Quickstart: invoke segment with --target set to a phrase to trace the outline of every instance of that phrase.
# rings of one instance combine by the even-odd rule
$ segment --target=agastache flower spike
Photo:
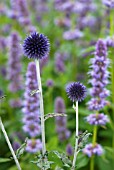
[[[62,142],[69,138],[70,134],[70,132],[67,128],[66,126],[67,122],[67,121],[66,117],[62,116],[64,117],[61,116],[59,116],[55,118],[56,122],[56,130],[58,134],[59,140]],[[59,113],[63,114],[67,111],[65,109],[65,104],[63,99],[61,97],[57,97],[55,100],[55,113]]]
[[[109,75],[109,71],[108,73],[107,68],[110,62],[108,58],[106,57],[107,55],[107,48],[106,43],[102,40],[100,39],[97,41],[95,53],[95,57],[90,60],[91,64],[91,71],[89,73],[92,79],[89,82],[91,83],[92,87],[90,90],[90,95],[91,93],[92,99],[88,102],[88,106],[90,110],[99,110],[103,108],[108,102],[104,99],[110,94],[109,90],[108,90],[105,88],[108,83],[109,83],[108,79]]]
[[[42,144],[40,139],[37,139],[36,141],[35,137],[41,134],[41,129],[40,120],[39,101],[39,94],[37,93],[31,96],[30,93],[32,91],[38,88],[38,85],[36,77],[36,66],[34,62],[30,62],[28,66],[28,69],[26,75],[26,80],[25,85],[26,83],[24,97],[23,108],[22,110],[24,114],[23,116],[23,120],[22,120],[24,124],[23,128],[24,132],[28,133],[29,136],[33,138],[27,141],[27,144],[26,151],[33,153],[38,151],[40,149],[41,151],[41,147],[40,147]]]
[[[28,58],[37,59],[41,59],[47,56],[50,50],[50,44],[48,39],[45,35],[37,33],[38,32],[35,32],[33,33],[24,40],[23,48],[24,52],[24,53]]]

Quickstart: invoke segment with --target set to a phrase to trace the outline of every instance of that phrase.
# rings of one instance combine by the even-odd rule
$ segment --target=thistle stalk
[[[74,155],[72,167],[72,170],[75,170],[75,166],[78,152],[78,125],[79,127],[78,122],[78,101],[76,101],[76,134],[75,138],[76,136],[75,142],[75,146]]]
[[[13,149],[9,140],[8,136],[6,132],[3,124],[2,121],[1,116],[0,119],[0,126],[5,138],[9,148],[11,152],[15,162],[18,170],[21,170],[21,168],[17,158]]]
[[[35,62],[36,66],[36,72],[39,89],[40,99],[40,107],[41,121],[41,128],[42,142],[42,154],[44,155],[46,151],[45,140],[45,126],[44,121],[45,123],[44,118],[44,109],[43,102],[42,87],[40,73],[39,59],[37,60],[36,58]]]

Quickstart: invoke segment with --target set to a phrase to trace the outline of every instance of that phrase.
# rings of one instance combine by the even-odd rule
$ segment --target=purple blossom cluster
[[[108,104],[108,103],[105,98],[110,95],[110,94],[109,90],[106,89],[106,85],[110,82],[108,81],[109,73],[106,67],[108,67],[110,62],[108,58],[107,57],[107,48],[106,44],[103,40],[99,39],[96,44],[96,46],[95,57],[90,60],[91,66],[91,71],[89,73],[91,77],[91,80],[89,82],[91,83],[92,87],[90,90],[90,95],[91,93],[92,98],[88,103],[88,108],[91,110],[101,110],[104,106]]]
[[[102,0],[102,3],[106,6],[110,8],[114,8],[114,0]]]
[[[17,32],[13,32],[10,37],[9,44],[9,53],[8,68],[7,73],[8,71],[8,78],[10,81],[10,83],[9,88],[11,92],[16,92],[22,88],[22,83],[21,85],[22,79],[22,77],[20,73],[21,73],[21,54],[20,50],[21,52],[20,43],[20,38]]]
[[[42,19],[44,14],[48,12],[49,10],[49,8],[47,2],[49,1],[45,0],[33,0],[29,2],[31,7],[32,7],[33,10],[34,8],[36,20],[39,22],[37,23],[40,23],[43,27],[45,23],[44,19]]]
[[[39,109],[40,104],[38,92],[31,96],[32,95],[30,95],[32,91],[38,89],[38,87],[36,75],[36,67],[34,62],[30,62],[28,66],[28,67],[26,75],[26,84],[25,82],[26,88],[25,86],[24,100],[23,109],[22,110],[24,114],[23,119],[24,126],[23,127],[24,132],[28,133],[28,134],[32,139],[29,139],[27,145],[27,151],[32,152],[38,151],[38,148],[40,151],[41,147],[41,141],[39,140],[33,140],[33,138],[34,138],[41,134],[40,118],[40,114]]]
[[[92,155],[97,155],[98,156],[102,155],[104,151],[103,150],[102,146],[99,144],[95,144],[94,146],[91,142],[90,144],[87,144],[83,150],[83,153],[87,155],[88,157],[92,157]]]
[[[52,79],[48,79],[46,83],[47,86],[49,87],[53,87],[54,85],[54,81]]]
[[[28,7],[27,0],[22,0],[14,1],[16,0],[12,0],[10,1],[11,5],[11,10],[8,15],[12,18],[17,20],[22,26],[25,26],[29,32],[32,32],[36,30],[34,26],[32,26],[31,19],[30,19]]]
[[[70,135],[70,131],[66,128],[68,127],[66,127],[67,121],[66,117],[63,116],[59,116],[55,118],[56,122],[56,129],[58,136],[59,140],[62,142],[69,138]],[[57,97],[55,100],[55,113],[59,113],[64,114],[65,112],[65,106],[64,101],[61,97]]]
[[[0,37],[0,50],[3,51],[4,51],[7,46],[7,42],[5,41],[7,41],[5,37],[1,36]]]
[[[96,12],[97,7],[95,2],[94,2],[91,0],[84,1],[84,0],[75,1],[63,0],[65,1],[59,0],[55,0],[54,6],[56,10],[60,11],[64,13],[64,18],[62,19],[61,17],[60,19],[56,18],[55,20],[55,24],[63,27],[68,27],[69,29],[70,30],[66,30],[63,34],[63,38],[66,40],[72,40],[79,39],[83,37],[83,34],[81,30],[82,30],[86,27],[90,27],[93,31],[93,27],[96,27],[98,22],[97,17],[96,19],[94,15],[89,15],[89,12],[93,13]],[[77,16],[76,19],[77,20],[72,20],[72,14]],[[70,27],[73,25],[73,28]],[[73,21],[74,23],[71,22]]]
[[[94,125],[106,125],[107,122],[109,122],[109,120],[108,116],[103,114],[104,113],[99,113],[101,114],[91,114],[85,118],[87,119],[86,120],[89,124]]]
[[[78,39],[83,37],[83,32],[79,31],[81,30],[76,29],[75,30],[71,30],[67,31],[64,32],[63,37],[65,40],[73,40]]]
[[[73,154],[73,146],[72,148],[71,144],[67,144],[66,148],[66,152],[68,156],[72,156]]]
[[[65,72],[65,66],[66,54],[58,52],[56,52],[55,55],[55,69],[58,74],[58,72],[61,73]]]
[[[40,140],[38,139],[34,139],[30,140],[30,138],[27,142],[26,152],[27,151],[28,152],[35,153],[42,149],[42,144]]]
[[[114,36],[111,37],[109,36],[104,40],[108,48],[109,47],[114,47]]]
[[[22,55],[21,51],[20,42],[20,38],[17,32],[12,32],[11,36],[9,38],[9,57],[8,62],[7,77],[9,81],[10,79],[9,90],[13,93],[14,93],[21,89],[22,89],[22,83],[21,66],[21,53]],[[11,107],[20,107],[21,105],[21,100],[19,99],[15,99],[10,101]]]

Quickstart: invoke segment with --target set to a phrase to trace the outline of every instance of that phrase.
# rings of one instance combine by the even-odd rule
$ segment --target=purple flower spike
[[[107,69],[110,62],[108,58],[107,57],[107,47],[106,42],[100,39],[99,39],[96,44],[95,57],[90,60],[91,66],[91,71],[89,73],[91,77],[91,80],[89,82],[91,83],[92,87],[90,90],[90,95],[91,93],[92,98],[88,103],[88,108],[91,110],[101,110],[104,106],[108,104],[108,103],[105,98],[110,95],[110,91],[105,88],[108,83],[109,83],[108,79],[109,77],[109,73]]]
[[[71,144],[68,144],[66,148],[66,152],[68,156],[72,156],[73,154],[73,146],[72,148]]]
[[[93,125],[106,125],[107,122],[109,122],[108,116],[103,114],[104,113],[99,113],[101,114],[90,114],[90,115],[86,117],[86,121],[90,124]]]
[[[45,57],[49,54],[50,46],[50,44],[48,38],[42,34],[40,34],[36,32],[33,33],[24,40],[23,48],[24,52],[24,53],[28,58],[37,59],[41,59]]]
[[[27,141],[27,144],[26,151],[33,153],[34,153],[40,150],[42,145],[39,139],[38,140],[32,139],[39,135],[41,134],[40,116],[39,105],[39,95],[40,94],[36,93],[32,95],[31,96],[32,91],[38,89],[37,77],[36,76],[36,66],[34,62],[30,62],[28,66],[27,72],[26,75],[26,80],[25,85],[26,83],[24,97],[23,108],[22,110],[24,114],[22,120],[24,124],[23,128],[24,132],[28,133],[29,136],[33,138],[30,140]]]
[[[103,149],[101,145],[99,144],[95,144],[95,146],[92,145],[94,144],[89,143],[91,144],[87,144],[83,150],[83,153],[87,155],[88,157],[92,157],[92,155],[96,155],[99,156],[103,154]]]
[[[8,78],[10,81],[9,87],[10,91],[14,93],[21,89],[22,89],[22,85],[21,81],[22,83],[21,68],[21,55],[20,42],[20,38],[17,32],[13,32],[10,37],[9,42],[9,53],[8,68],[7,73],[8,71]]]
[[[80,101],[84,100],[84,99],[86,96],[86,87],[82,84],[79,82],[75,82],[68,84],[66,88],[66,90],[67,94],[70,99],[70,100],[74,102],[75,101]]]
[[[59,139],[61,142],[64,141],[69,138],[70,134],[70,132],[67,128],[66,125],[67,121],[66,117],[58,116],[55,118],[56,122],[56,130],[58,134]],[[63,113],[63,115],[66,111],[65,110],[65,106],[64,101],[61,97],[57,97],[55,100],[55,113]]]
[[[31,139],[27,140],[27,142],[26,151],[31,153],[35,153],[39,151],[41,151],[42,147],[42,144],[40,140],[38,138],[37,140],[33,139]]]

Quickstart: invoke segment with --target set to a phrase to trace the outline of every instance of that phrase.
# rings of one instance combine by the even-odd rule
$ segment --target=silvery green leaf
[[[44,156],[40,154],[40,155],[37,156],[38,160],[34,161],[30,161],[33,163],[37,165],[40,169],[44,169],[47,170],[51,168],[51,164],[55,163],[51,161],[48,161],[47,158],[47,153],[48,155],[47,151]]]
[[[30,94],[32,96],[37,93],[40,93],[40,90],[38,89],[31,91]]]
[[[45,114],[44,120],[48,120],[46,119],[51,118],[59,116],[68,116],[66,114],[62,113],[50,113],[46,115]]]
[[[16,154],[17,158],[20,158],[21,154],[22,156],[25,151],[26,146],[27,144],[27,140],[26,138],[25,143],[24,143],[20,146],[21,147],[17,149]]]
[[[8,162],[12,160],[8,158],[0,158],[0,163]]]
[[[71,161],[66,155],[65,153],[60,153],[57,151],[53,151],[54,154],[59,158],[60,158],[64,166],[69,167],[71,167],[72,162]]]
[[[76,110],[76,106],[73,104],[72,108],[75,110]]]
[[[6,98],[6,95],[4,95],[0,97],[0,99],[2,99]]]
[[[83,149],[86,144],[87,144],[89,136],[93,134],[89,133],[86,133],[88,132],[86,131],[80,135],[79,138],[78,143],[79,141],[78,147],[79,149]]]

